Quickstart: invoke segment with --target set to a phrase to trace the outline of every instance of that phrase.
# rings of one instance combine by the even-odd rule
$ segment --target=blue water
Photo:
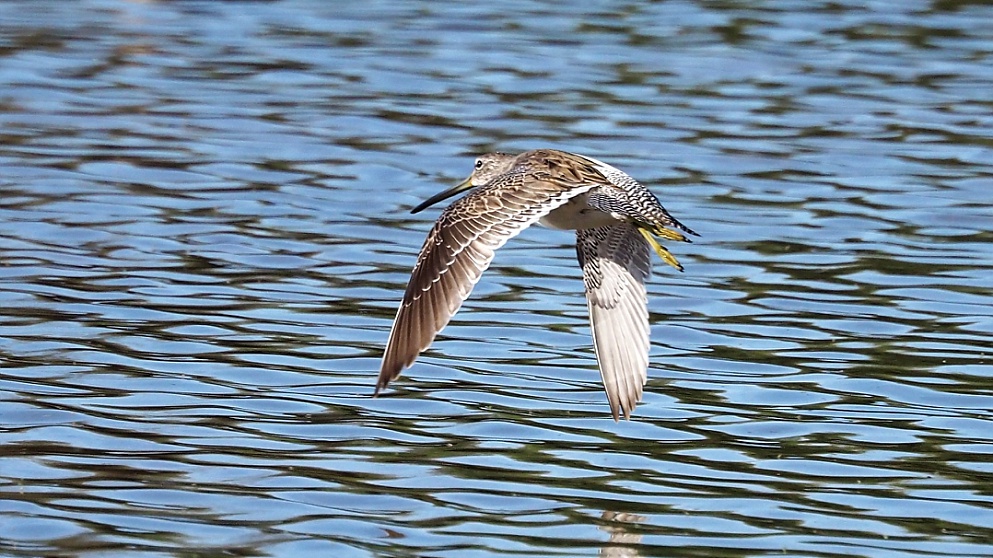
[[[2,556],[668,556],[932,557],[993,555],[993,234],[993,118],[991,110],[993,7],[969,2],[659,2],[531,3],[124,2],[109,1],[0,3],[0,538]],[[700,239],[669,247],[687,269],[681,274],[658,262],[649,289],[653,344],[646,396],[631,420],[613,423],[596,367],[572,233],[533,227],[504,247],[449,328],[382,397],[371,398],[383,348],[409,272],[437,209],[410,216],[409,208],[469,174],[475,154],[538,147],[572,150],[609,162],[646,184]]]

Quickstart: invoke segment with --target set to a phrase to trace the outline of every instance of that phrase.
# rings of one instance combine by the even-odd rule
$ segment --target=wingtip
[[[376,397],[387,388],[390,383],[399,376],[402,369],[392,373],[388,373],[385,369],[380,372],[374,392],[373,397]]]
[[[613,420],[617,423],[619,423],[622,417],[627,421],[631,421],[631,416],[634,409],[637,405],[637,401],[630,401],[626,402],[622,400],[612,400],[608,393],[608,402]]]
[[[619,423],[620,413],[620,409],[611,402],[610,408],[612,417],[615,423]]]
[[[385,362],[379,373],[373,395],[373,397],[378,397],[381,392],[386,389],[390,382],[394,379],[399,376],[400,370],[393,373],[388,372]]]
[[[613,419],[615,423],[619,423],[622,415],[625,421],[631,421],[631,414],[630,410],[626,409],[621,410],[617,409],[611,409]]]
[[[632,409],[626,408],[625,408],[623,413],[625,421],[630,421],[631,419],[631,415]]]

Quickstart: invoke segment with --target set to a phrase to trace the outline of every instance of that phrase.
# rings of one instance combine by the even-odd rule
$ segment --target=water
[[[993,7],[966,2],[591,3],[582,14],[560,3],[113,2],[109,1],[0,3],[0,519],[2,556],[864,556],[993,556],[993,303],[991,108]],[[571,233],[534,228],[506,245],[451,326],[383,398],[371,398],[381,354],[405,281],[436,210],[410,216],[409,207],[469,174],[475,153],[536,147],[571,149],[610,162],[651,186],[672,213],[703,235],[692,245],[669,246],[687,269],[681,274],[658,264],[649,288],[653,343],[650,382],[632,421],[613,423],[598,380]]]

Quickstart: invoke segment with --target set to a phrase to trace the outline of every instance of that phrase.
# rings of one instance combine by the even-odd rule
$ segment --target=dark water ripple
[[[207,3],[90,1],[79,3],[11,2],[0,4],[0,509],[0,553],[4,556],[817,556],[993,556],[993,343],[993,218],[991,9],[983,3],[941,2],[587,3],[581,14],[554,3]],[[703,235],[695,244],[673,247],[687,272],[661,269],[649,286],[654,368],[634,421],[613,423],[598,381],[570,233],[535,229],[508,243],[449,329],[383,398],[370,398],[378,362],[403,285],[433,214],[410,216],[406,209],[468,172],[473,154],[492,149],[521,150],[538,146],[572,149],[612,162],[651,186],[672,212]]]

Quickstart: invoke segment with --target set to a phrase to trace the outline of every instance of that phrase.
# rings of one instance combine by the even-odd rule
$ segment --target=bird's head
[[[441,201],[471,188],[487,184],[497,177],[510,171],[517,157],[516,155],[496,152],[483,155],[476,159],[472,174],[460,183],[429,198],[411,210],[411,213],[416,213]]]

